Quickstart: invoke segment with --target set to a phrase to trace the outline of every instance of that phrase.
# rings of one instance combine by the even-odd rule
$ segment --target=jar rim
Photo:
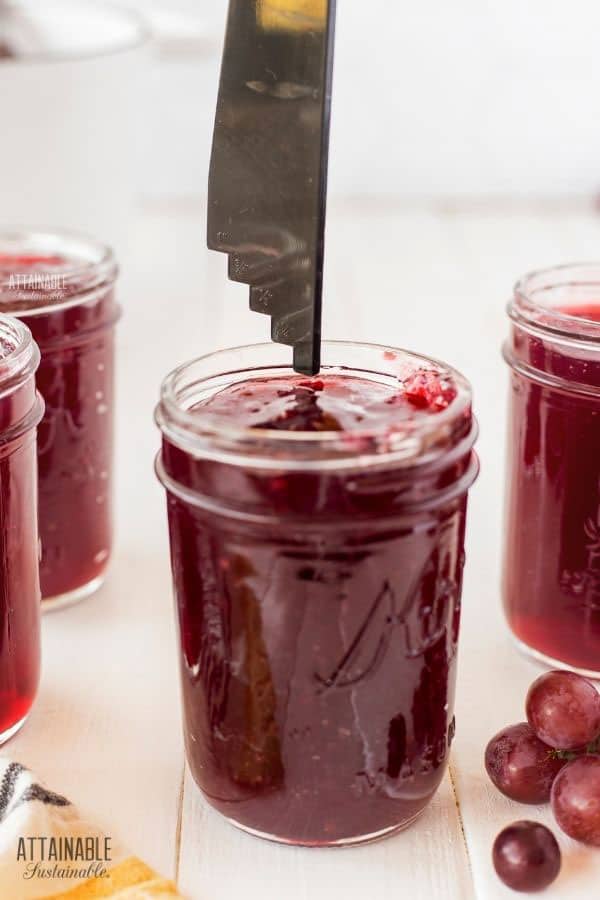
[[[531,271],[519,279],[514,286],[512,299],[508,305],[508,316],[516,323],[527,328],[533,333],[549,333],[567,343],[600,344],[600,319],[589,318],[584,315],[568,313],[568,308],[552,305],[563,293],[572,297],[576,294],[584,294],[589,290],[596,294],[596,303],[600,311],[600,262],[574,262]]]
[[[159,402],[155,411],[155,421],[167,439],[193,455],[261,468],[332,468],[364,466],[375,463],[407,465],[428,461],[439,455],[441,446],[452,442],[457,422],[466,419],[471,423],[471,385],[457,370],[438,360],[398,348],[377,344],[343,341],[323,341],[323,362],[322,371],[382,379],[392,377],[391,359],[386,373],[384,363],[387,355],[393,354],[393,362],[408,361],[433,368],[451,379],[457,394],[446,409],[427,415],[404,417],[402,429],[394,430],[387,424],[349,432],[329,431],[309,432],[250,427],[233,423],[222,414],[191,412],[189,389],[211,388],[209,383],[222,376],[236,379],[294,374],[288,360],[288,348],[269,343],[252,344],[216,351],[188,361],[170,372],[162,382]],[[365,355],[365,367],[327,363],[328,358],[340,359],[348,352]],[[241,364],[232,370],[233,360],[255,355],[272,360],[270,365],[251,366]],[[196,368],[222,361],[219,373],[195,377]],[[376,369],[367,364],[367,356],[378,359],[381,365]],[[213,390],[226,387],[221,381]]]
[[[13,270],[0,272],[0,309],[12,316],[36,316],[64,309],[93,299],[97,293],[113,283],[118,275],[118,267],[113,249],[103,242],[87,235],[66,229],[22,226],[0,228],[0,263],[3,256],[25,257],[28,253],[33,256],[55,256],[64,258],[64,264],[53,266],[51,271],[33,270],[19,272],[17,262]],[[10,309],[11,305],[18,305],[18,309]],[[60,288],[56,287],[60,278]]]
[[[40,351],[32,336],[30,329],[19,319],[11,316],[0,314],[0,340],[4,345],[8,344],[10,348],[8,352],[0,352],[0,395],[10,391],[17,385],[35,373],[40,361]]]

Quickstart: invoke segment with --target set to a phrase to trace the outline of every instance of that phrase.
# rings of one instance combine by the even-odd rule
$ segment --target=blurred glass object
[[[27,224],[69,228],[89,233],[125,251],[135,196],[135,154],[142,127],[137,117],[143,62],[149,34],[140,16],[117,6],[86,0],[6,0],[0,3],[0,92],[4,124],[3,140],[0,146],[0,225]]]

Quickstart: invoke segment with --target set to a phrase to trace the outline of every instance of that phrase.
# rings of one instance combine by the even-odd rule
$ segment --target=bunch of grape
[[[583,843],[600,847],[600,696],[593,684],[581,676],[567,671],[551,671],[539,677],[529,689],[526,701],[527,721],[503,729],[487,745],[484,764],[492,781],[503,794],[521,803],[538,804],[550,801],[557,824],[567,835]],[[493,860],[498,875],[509,887],[524,891],[539,890],[551,883],[560,870],[560,849],[550,830],[538,823],[523,821],[510,826],[499,835],[494,845]]]

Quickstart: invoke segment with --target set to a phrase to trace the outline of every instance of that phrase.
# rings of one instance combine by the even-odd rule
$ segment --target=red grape
[[[578,841],[600,847],[600,756],[583,756],[568,763],[555,779],[551,794],[552,807],[557,823],[566,834]]]
[[[550,748],[538,738],[528,723],[520,723],[505,728],[493,737],[487,745],[485,756],[485,766],[490,779],[501,792],[512,799],[522,803],[540,804],[548,802],[553,781],[565,762],[552,757]]]
[[[561,750],[573,750],[582,748],[591,743],[600,735],[600,696],[593,685],[583,677],[574,673],[565,671],[551,671],[539,677],[531,686],[527,695],[526,706],[527,719],[537,736],[545,743],[554,748]]]
[[[519,821],[505,828],[496,838],[493,848],[493,863],[498,876],[506,885],[514,890],[527,892],[542,890],[554,881],[561,869],[561,855],[559,846],[552,832],[546,826],[530,821]]]

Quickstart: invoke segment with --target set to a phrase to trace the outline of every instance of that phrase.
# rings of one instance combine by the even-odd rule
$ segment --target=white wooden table
[[[267,319],[248,313],[246,288],[226,283],[224,258],[203,250],[204,210],[187,205],[142,210],[136,224],[134,252],[121,282],[125,313],[120,330],[118,434],[118,544],[109,580],[99,594],[82,605],[44,617],[44,674],[39,699],[28,724],[4,751],[33,768],[51,787],[68,795],[111,834],[166,875],[178,878],[181,890],[193,900],[327,900],[337,896],[349,900],[459,900],[515,897],[497,881],[490,862],[492,838],[506,824],[521,817],[551,823],[549,810],[519,806],[500,796],[487,780],[482,763],[485,742],[502,726],[523,719],[523,694],[539,670],[511,647],[500,608],[499,573],[502,521],[504,422],[506,375],[499,348],[506,330],[504,306],[514,279],[525,270],[562,261],[600,257],[600,222],[590,206],[427,208],[372,207],[349,202],[335,205],[330,212],[324,331],[327,336],[397,344],[451,361],[473,381],[481,434],[478,447],[483,469],[471,495],[457,706],[457,731],[449,772],[430,808],[411,829],[379,844],[348,850],[303,850],[272,845],[237,832],[206,807],[184,766],[164,497],[152,470],[159,439],[151,417],[161,377],[178,362],[220,346],[267,339]],[[596,897],[600,880],[600,854],[561,839],[565,862],[558,882],[543,895],[550,900]]]

